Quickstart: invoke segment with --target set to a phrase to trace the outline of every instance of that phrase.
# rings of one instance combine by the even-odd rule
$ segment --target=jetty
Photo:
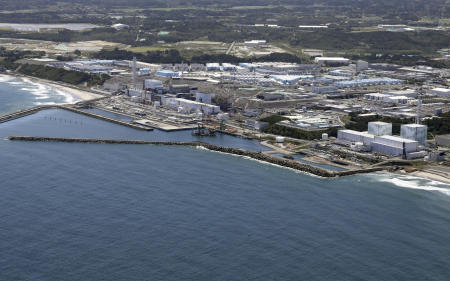
[[[183,142],[161,141],[129,140],[96,139],[80,138],[66,138],[44,137],[22,136],[9,136],[8,139],[12,141],[46,141],[57,142],[80,143],[93,143],[116,144],[158,145],[202,147],[209,150],[219,152],[246,157],[257,160],[277,165],[312,174],[318,176],[328,178],[335,177],[348,176],[358,174],[368,173],[392,169],[390,167],[385,166],[381,167],[373,167],[364,169],[360,169],[341,171],[331,171],[304,163],[267,154],[260,152],[237,148],[226,147],[202,142]]]
[[[25,116],[34,114],[42,110],[55,109],[61,109],[70,111],[79,114],[85,115],[90,117],[99,119],[124,126],[130,127],[135,129],[148,131],[152,131],[153,129],[152,127],[141,124],[131,123],[133,122],[127,122],[115,119],[101,115],[85,111],[75,107],[67,105],[50,105],[46,106],[39,106],[5,115],[0,117],[0,123],[8,122],[9,121],[20,118]]]
[[[29,115],[33,114],[42,110],[53,109],[58,108],[58,106],[54,106],[52,105],[50,106],[41,106],[30,108],[31,109],[22,110],[9,114],[1,116],[0,119],[0,123],[8,122],[9,121],[23,117]]]
[[[85,111],[74,107],[61,105],[59,108],[74,112],[80,114],[99,119],[113,123],[115,123],[121,125],[130,127],[136,129],[148,131],[152,131],[154,129],[153,128],[139,124],[132,123],[119,120],[108,117],[101,115]]]

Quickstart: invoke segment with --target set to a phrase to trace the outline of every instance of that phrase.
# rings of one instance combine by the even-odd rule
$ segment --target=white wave
[[[59,103],[54,102],[34,102],[33,104],[37,106],[42,105],[55,105]]]
[[[381,182],[387,182],[399,187],[413,189],[428,191],[435,191],[440,192],[446,195],[450,196],[450,185],[440,182],[422,178],[413,176],[399,175],[389,174],[387,177],[385,173],[381,176],[377,174],[375,179]]]
[[[4,74],[0,75],[0,83],[4,82],[8,82],[15,79],[15,77],[8,75],[2,75]]]
[[[42,100],[54,98],[60,98],[64,100],[58,103],[72,104],[80,100],[73,95],[65,91],[55,88],[50,85],[46,85],[38,82],[33,81],[27,78],[17,78],[15,77],[2,75],[0,78],[0,82],[4,81],[12,85],[17,85],[24,86],[20,90],[28,92],[33,95],[34,95],[36,100]],[[34,104],[42,105],[57,104],[57,102],[52,102],[40,103],[38,102]],[[10,81],[14,79],[20,79],[20,81]]]
[[[6,83],[10,84],[8,85],[14,85],[12,86],[19,85],[24,85],[24,83],[19,81],[6,81]]]

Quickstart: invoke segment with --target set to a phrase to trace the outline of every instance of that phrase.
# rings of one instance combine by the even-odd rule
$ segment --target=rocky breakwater
[[[96,143],[119,144],[136,144],[159,145],[168,145],[185,146],[202,147],[211,151],[215,151],[239,156],[248,157],[257,160],[273,164],[316,175],[322,177],[330,177],[347,176],[355,174],[374,172],[384,170],[387,168],[379,167],[366,169],[342,171],[331,171],[304,163],[275,156],[265,154],[260,152],[236,148],[227,147],[200,142],[182,142],[160,141],[128,140],[89,139],[75,138],[62,138],[42,137],[20,136],[11,136],[7,139],[15,141],[52,141],[78,143]]]

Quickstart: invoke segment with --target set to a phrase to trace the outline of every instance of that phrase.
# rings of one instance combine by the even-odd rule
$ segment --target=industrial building
[[[359,72],[366,70],[370,67],[369,66],[368,62],[360,60],[359,59],[356,63],[356,71]]]
[[[220,64],[218,63],[207,63],[206,66],[206,70],[209,71],[220,71]]]
[[[255,46],[264,45],[268,42],[265,40],[251,40],[247,41],[244,41],[244,45],[249,46]]]
[[[367,86],[384,85],[391,85],[402,84],[403,82],[402,80],[385,77],[383,78],[378,78],[360,79],[356,80],[344,81],[335,82],[335,85],[340,88],[355,87]]]
[[[417,152],[418,150],[418,142],[413,140],[403,138],[395,136],[376,136],[371,144],[372,151],[387,155],[396,156],[404,155],[407,156],[407,154]]]
[[[229,63],[222,63],[222,69],[225,71],[235,71],[237,70],[237,66]]]
[[[366,100],[375,101],[384,102],[389,96],[385,94],[375,93],[368,93],[370,94],[365,94],[364,97]]]
[[[195,95],[196,101],[201,103],[212,104],[212,98],[216,96],[215,95],[214,93],[203,93],[197,92]]]
[[[322,87],[314,87],[312,90],[313,93],[319,93],[317,94],[328,93],[334,93],[338,91],[337,87],[333,86],[324,86]]]
[[[374,140],[375,136],[366,132],[362,132],[351,130],[343,129],[345,130],[339,130],[338,133],[338,140],[342,142],[342,141],[350,143],[357,143],[355,142],[363,143],[363,145],[370,146],[371,144]]]
[[[347,64],[351,61],[349,59],[341,57],[316,57],[315,60],[315,62],[320,64],[323,63],[340,64]]]
[[[171,70],[160,70],[156,72],[157,77],[158,76],[170,78],[173,77],[179,77],[180,75],[180,73],[179,72],[175,72]]]
[[[438,135],[436,136],[435,137],[435,141],[438,146],[441,146],[450,147],[450,135]]]
[[[411,89],[408,89],[404,90],[392,90],[383,92],[383,94],[394,97],[405,97],[416,98],[418,94],[416,90]]]
[[[204,114],[209,115],[216,114],[220,112],[220,107],[215,105],[208,104],[181,98],[175,98],[170,97],[162,99],[164,105],[166,105],[170,109],[178,110],[178,112],[185,113],[191,113],[200,112]]]
[[[401,137],[412,140],[416,141],[420,144],[425,146],[426,145],[427,135],[427,127],[426,125],[414,124],[408,124],[404,125],[401,125]]]
[[[152,91],[162,90],[164,87],[162,81],[159,80],[147,79],[145,80],[144,81],[144,88],[148,90],[154,90]]]
[[[444,97],[450,97],[450,89],[442,88],[434,88],[431,90],[431,94],[432,94]]]
[[[375,136],[392,135],[392,125],[393,124],[384,122],[377,121],[375,122],[369,122],[368,125],[368,133],[373,135]]]

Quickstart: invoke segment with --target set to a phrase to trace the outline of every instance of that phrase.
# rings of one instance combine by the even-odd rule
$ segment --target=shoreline
[[[35,77],[13,72],[5,72],[0,74],[8,76],[15,77],[24,79],[28,79],[32,82],[44,85],[54,89],[68,94],[75,98],[76,100],[74,103],[82,101],[87,101],[103,97],[103,96],[99,94],[93,93],[89,91],[81,89],[73,85],[69,85],[65,83],[61,82],[53,81]],[[74,104],[72,103],[65,103],[68,104]]]

